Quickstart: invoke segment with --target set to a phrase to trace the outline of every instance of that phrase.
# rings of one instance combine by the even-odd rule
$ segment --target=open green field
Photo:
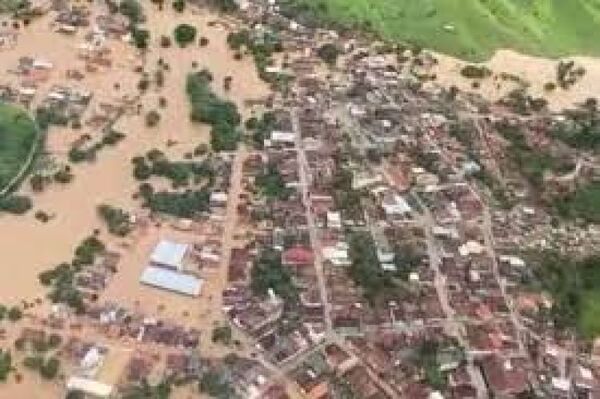
[[[0,191],[10,182],[23,166],[26,161],[31,150],[32,146],[37,138],[37,129],[35,124],[29,116],[25,112],[18,108],[6,104],[0,103]]]
[[[600,41],[597,36],[600,28],[600,0],[284,0],[285,7],[302,22],[319,20],[323,22],[370,30],[387,39],[409,42],[468,60],[482,60],[490,57],[497,48],[510,48],[530,54],[554,57],[569,55],[600,55]]]

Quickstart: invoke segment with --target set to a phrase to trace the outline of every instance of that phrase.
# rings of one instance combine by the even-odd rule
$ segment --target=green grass
[[[594,338],[598,336],[598,332],[600,332],[600,292],[596,291],[588,291],[583,295],[580,313],[577,321],[579,329],[585,337]]]
[[[600,25],[600,0],[286,0],[295,6],[293,13],[301,19],[308,20],[316,17],[326,22],[370,30],[387,39],[412,43],[466,59],[476,61],[486,59],[498,48],[510,48],[531,54],[555,57],[578,54],[600,55],[600,47],[597,34]],[[445,29],[452,25],[453,30]]]
[[[33,144],[37,137],[37,129],[35,123],[25,112],[18,108],[6,104],[0,103],[0,190],[6,186],[14,177],[22,167],[27,158]]]

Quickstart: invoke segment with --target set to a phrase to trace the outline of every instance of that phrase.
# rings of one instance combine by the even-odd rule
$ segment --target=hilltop
[[[560,57],[570,55],[600,55],[600,47],[595,37],[600,21],[600,0],[553,0],[543,1],[503,0],[292,0],[286,0],[285,8],[287,12],[295,14],[302,23],[321,22],[338,27],[357,28],[370,31],[387,39],[408,42],[471,61],[479,61],[489,58],[497,49],[508,48],[529,54],[550,57]]]

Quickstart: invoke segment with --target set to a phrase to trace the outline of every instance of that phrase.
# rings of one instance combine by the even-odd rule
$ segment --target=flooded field
[[[268,92],[267,88],[258,78],[251,58],[235,61],[226,43],[226,32],[222,26],[207,26],[216,17],[206,12],[182,16],[166,9],[161,12],[148,10],[147,27],[151,30],[152,44],[146,55],[141,58],[131,46],[115,41],[109,43],[114,66],[106,71],[86,74],[85,78],[75,84],[95,93],[93,102],[115,100],[126,94],[134,97],[140,75],[133,71],[136,65],[144,63],[148,72],[152,74],[160,57],[170,66],[161,89],[152,88],[142,98],[142,110],[140,115],[124,115],[114,128],[126,134],[126,138],[115,147],[100,151],[94,164],[81,163],[72,167],[76,179],[66,186],[51,185],[44,193],[33,195],[34,210],[43,210],[54,217],[46,224],[35,221],[32,212],[24,216],[0,215],[0,250],[6,256],[4,264],[12,270],[12,280],[0,283],[0,302],[10,303],[44,297],[44,291],[37,282],[38,273],[70,258],[75,247],[81,239],[102,226],[96,215],[97,204],[107,203],[133,210],[137,203],[131,198],[138,185],[132,177],[131,158],[157,147],[174,158],[181,156],[199,144],[208,140],[208,126],[191,124],[189,117],[189,107],[185,91],[185,80],[195,62],[197,70],[208,68],[214,75],[214,90],[225,96],[221,83],[225,76],[234,76],[230,98],[239,105],[242,113],[244,100],[264,97]],[[65,78],[66,70],[83,64],[77,59],[75,50],[82,39],[82,32],[74,36],[63,36],[51,32],[48,18],[44,17],[20,32],[17,47],[2,51],[0,58],[0,70],[5,71],[15,67],[20,57],[27,56],[43,57],[54,65],[48,80],[37,89],[41,94],[54,84],[73,84]],[[198,27],[199,35],[210,39],[206,48],[193,45],[184,49],[174,46],[167,49],[157,46],[160,35],[172,35],[173,28],[182,21]],[[95,134],[91,131],[52,127],[48,133],[47,150],[58,159],[65,160],[70,145],[83,133]],[[145,126],[143,116],[147,110],[158,109],[158,97],[167,98],[167,108],[160,109],[161,120],[158,126],[149,129]],[[9,74],[3,74],[0,83],[18,78]],[[28,184],[23,184],[22,192],[29,193]],[[138,285],[135,279],[130,284]]]

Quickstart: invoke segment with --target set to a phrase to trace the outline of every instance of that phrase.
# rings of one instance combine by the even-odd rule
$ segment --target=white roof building
[[[350,266],[350,261],[348,253],[348,247],[346,243],[339,243],[335,246],[331,246],[323,247],[321,251],[323,258],[330,262],[335,266]]]
[[[387,217],[391,217],[404,216],[409,214],[412,210],[411,208],[403,197],[395,193],[390,193],[385,195],[382,203],[382,207]]]
[[[327,226],[328,228],[337,229],[341,229],[342,227],[341,214],[338,212],[327,212]]]
[[[203,280],[191,275],[178,272],[158,267],[148,266],[143,272],[139,282],[147,285],[158,288],[189,296],[196,297],[200,295]]]
[[[94,397],[103,398],[107,398],[111,395],[113,391],[113,386],[99,382],[91,379],[73,376],[68,379],[67,384],[67,389],[71,391],[72,390],[82,391],[86,394]]]
[[[150,262],[157,266],[164,267],[181,271],[184,267],[184,260],[189,249],[189,244],[178,243],[166,240],[161,240],[154,249],[150,257]]]

